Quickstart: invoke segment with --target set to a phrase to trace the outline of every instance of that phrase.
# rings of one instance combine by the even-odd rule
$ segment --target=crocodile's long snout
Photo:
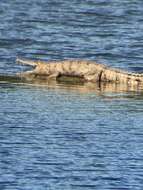
[[[25,65],[29,65],[34,66],[38,65],[38,62],[37,61],[27,60],[29,59],[16,58],[16,63]]]

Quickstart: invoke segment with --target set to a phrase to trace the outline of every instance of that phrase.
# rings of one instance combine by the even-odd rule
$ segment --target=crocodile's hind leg
[[[55,79],[56,80],[58,78],[59,74],[58,72],[55,73],[48,76],[48,79]]]

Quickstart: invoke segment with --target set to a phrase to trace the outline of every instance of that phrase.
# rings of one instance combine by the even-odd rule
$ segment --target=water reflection
[[[0,75],[0,88],[4,88],[11,87],[15,84],[16,85],[24,85],[42,88],[63,89],[70,92],[71,91],[76,91],[83,94],[91,93],[95,93],[97,95],[101,95],[106,93],[110,93],[114,96],[116,94],[123,93],[125,94],[130,92],[131,95],[131,93],[143,95],[143,86],[131,85],[126,84],[106,83],[96,83],[84,82],[77,79],[73,79],[69,77],[65,78],[62,81],[61,79],[57,81],[55,80],[46,80],[43,78],[30,78],[26,80],[27,79],[20,78],[16,76],[4,75]]]

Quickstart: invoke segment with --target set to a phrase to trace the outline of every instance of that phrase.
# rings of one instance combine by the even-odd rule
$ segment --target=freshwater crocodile
[[[21,64],[32,65],[30,66],[36,67],[33,70],[20,73],[16,75],[26,78],[31,77],[39,77],[49,79],[57,79],[62,76],[71,77],[77,77],[86,82],[94,82],[92,83],[101,82],[108,82],[124,84],[135,85],[143,84],[143,74],[133,73],[118,69],[112,68],[108,66],[91,61],[81,60],[74,60],[54,61],[49,62],[43,61],[39,61],[23,59],[17,58],[16,61]]]

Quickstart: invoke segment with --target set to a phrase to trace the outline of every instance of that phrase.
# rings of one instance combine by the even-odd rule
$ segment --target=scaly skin
[[[53,78],[51,79],[56,79],[61,76],[69,76],[82,78],[82,80],[89,82],[111,82],[115,83],[136,85],[143,84],[143,74],[131,73],[123,71],[118,69],[114,69],[107,66],[100,64],[95,63],[97,62],[79,60],[75,60],[55,61],[49,62],[39,61],[35,61],[17,58],[17,63],[29,65],[36,67],[31,71],[20,73],[17,75],[25,78],[32,77],[39,77],[48,79]]]

